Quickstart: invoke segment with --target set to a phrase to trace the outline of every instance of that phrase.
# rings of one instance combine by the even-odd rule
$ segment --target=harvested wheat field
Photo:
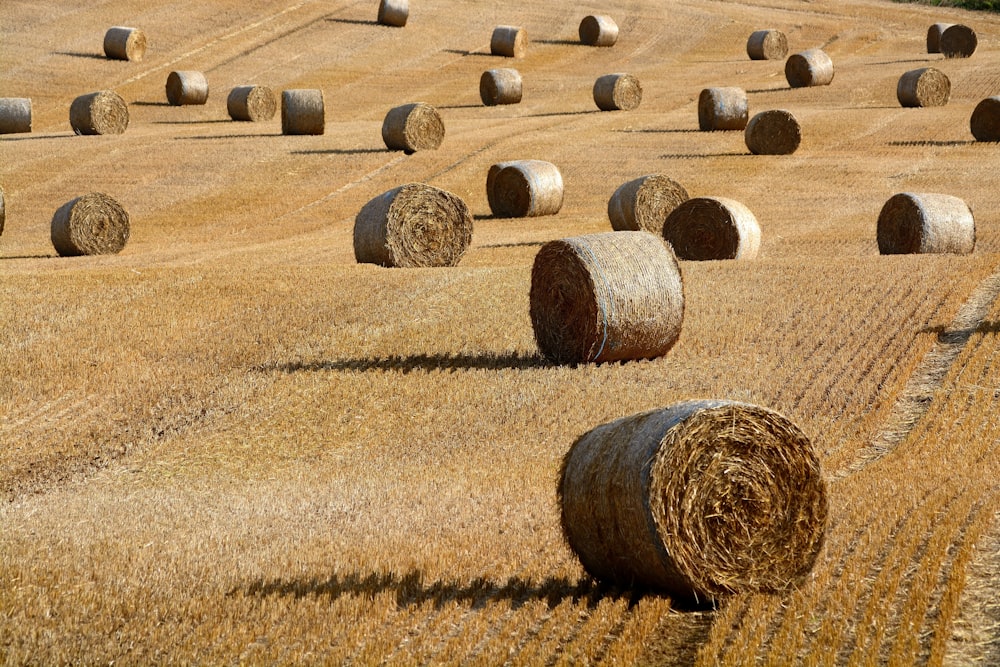
[[[968,122],[977,103],[1000,92],[1000,15],[876,0],[413,1],[404,27],[379,25],[377,0],[180,0],[163,3],[4,0],[0,25],[0,98],[31,99],[30,132],[0,134],[0,175],[5,217],[0,249],[0,664],[380,664],[947,665],[1000,663],[1000,199],[996,189],[1000,144],[974,141]],[[563,537],[557,491],[561,463],[575,441],[601,424],[695,400],[738,401],[781,413],[812,442],[829,499],[825,539],[805,580],[781,593],[738,592],[695,602],[591,579]],[[680,337],[662,357],[600,364],[556,365],[538,350],[529,313],[532,264],[543,243],[611,231],[607,202],[619,185],[649,174],[671,177],[693,197],[721,197],[744,203],[761,225],[759,253],[748,260],[680,261],[685,305]],[[473,219],[471,243],[455,267],[393,268],[355,261],[354,221],[367,201],[407,183],[424,183],[462,198]],[[938,193],[962,199],[976,216],[972,254],[880,255],[875,224],[884,202],[901,192]],[[793,155],[751,155],[741,131],[699,131],[698,94],[708,87],[741,87],[751,114],[786,109],[801,123],[802,142]],[[557,165],[564,182],[564,203],[556,215],[502,220],[491,215],[484,185],[491,164],[537,159]],[[60,257],[52,245],[52,220],[59,206],[89,192],[105,193],[129,213],[128,243],[118,253]],[[323,133],[283,134],[279,116],[247,124],[229,119],[227,91],[249,85],[324,93]],[[831,85],[791,89],[781,60],[750,60],[747,37],[765,28],[786,34],[789,54],[820,47],[836,64]],[[386,149],[380,130],[388,110],[416,100],[437,108],[447,132],[438,150],[407,154]],[[484,71],[511,65],[490,52],[491,33],[500,25],[521,26],[531,40],[516,66],[524,82],[520,104],[485,106],[477,88]],[[121,134],[76,136],[68,118],[74,98],[108,89],[128,103],[129,127]],[[924,66],[939,69],[952,83],[947,105],[904,109],[895,96],[901,75]],[[596,78],[626,71],[642,82],[641,107],[602,113],[592,99]],[[927,28],[936,22],[972,26],[979,42],[972,58],[927,54]],[[164,84],[172,71],[201,71],[213,88],[204,105],[168,105]],[[106,58],[103,37],[114,25],[141,29],[149,46],[140,61]],[[611,16],[620,30],[614,47],[581,45],[578,24],[589,14]]]

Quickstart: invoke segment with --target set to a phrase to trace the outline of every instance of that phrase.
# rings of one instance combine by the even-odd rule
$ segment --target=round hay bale
[[[822,50],[817,48],[804,51],[793,55],[788,58],[785,65],[785,72],[788,83],[793,88],[827,85],[831,83],[834,77],[834,66],[830,57]]]
[[[608,216],[615,231],[647,231],[658,235],[662,233],[663,224],[669,214],[678,206],[689,199],[688,191],[681,185],[665,175],[651,174],[624,183],[615,190],[608,203]]]
[[[487,197],[492,212],[496,217],[505,218],[534,217],[557,214],[561,208],[564,196],[563,180],[560,171],[554,164],[539,160],[519,160],[492,165],[487,176]]]
[[[0,98],[0,134],[23,133],[31,132],[32,124],[32,103],[30,98]]]
[[[323,135],[325,130],[325,109],[323,92],[319,89],[289,89],[282,92],[281,114],[282,134],[287,135]]]
[[[490,47],[492,55],[516,58],[522,58],[526,55],[528,46],[528,39],[526,31],[523,28],[515,26],[497,26],[492,33]]]
[[[994,96],[982,100],[975,108],[970,119],[970,130],[977,141],[986,142],[1000,142],[1000,96]]]
[[[760,248],[761,232],[758,222],[752,212],[740,202],[720,197],[700,197],[687,200],[676,207],[667,217],[662,227],[662,235],[671,245],[678,259],[701,261],[707,260],[754,259]]]
[[[902,107],[929,107],[946,105],[950,98],[951,85],[948,77],[938,69],[931,67],[925,67],[906,72],[900,77],[897,87],[897,98]]]
[[[533,262],[530,293],[530,314],[535,338],[540,351],[553,362],[564,364],[616,361],[659,357],[667,353],[680,336],[684,307],[682,277],[674,254],[662,238],[644,231],[590,234],[552,241],[542,246]]]
[[[93,192],[73,199],[62,206],[55,213],[51,223],[51,240],[59,256],[69,256],[115,254],[123,249],[129,237],[130,229],[128,214],[118,202],[109,196],[98,192]]]
[[[900,193],[892,196],[884,205],[877,220],[877,242],[881,254],[949,253],[960,254],[969,254],[974,251],[976,235],[973,213],[962,199],[950,195],[930,193]]]
[[[399,106],[390,110],[385,117],[382,127],[382,135],[385,145],[391,150],[402,150],[408,155],[420,150],[435,150],[440,147],[445,135],[445,128],[439,112],[429,104],[419,102]]]
[[[207,79],[204,74],[198,71],[172,71],[168,76],[166,84],[166,94],[169,104],[176,106],[189,105],[204,105],[207,101],[209,92]]]
[[[797,120],[790,111],[777,109],[764,111],[757,114],[748,122],[745,131],[745,142],[751,153],[759,155],[787,155],[795,152],[801,143],[801,128]]]
[[[408,19],[408,0],[380,0],[378,9],[377,20],[378,24],[394,27],[404,27]]]
[[[480,95],[484,105],[488,106],[514,104],[520,103],[522,99],[522,77],[516,69],[506,68],[488,70],[483,73],[480,80]]]
[[[107,30],[103,43],[103,49],[107,58],[111,59],[141,62],[147,49],[147,37],[141,29],[129,27],[116,26]]]
[[[473,223],[468,207],[460,197],[449,192],[422,183],[410,183],[386,192],[368,202],[356,216],[354,231],[354,248],[356,260],[360,263],[372,263],[390,267],[446,267],[455,266],[471,243]]]
[[[931,25],[928,29],[926,40],[927,53],[931,54],[940,53],[940,39],[943,32],[954,24],[946,23],[936,23]]]
[[[257,122],[269,120],[273,118],[277,110],[277,102],[275,94],[269,87],[256,85],[235,86],[230,92],[227,98],[227,110],[232,120]]]
[[[753,60],[779,60],[786,57],[788,50],[787,37],[782,31],[775,29],[764,29],[755,31],[749,36],[746,47],[748,56]]]
[[[947,58],[968,58],[975,52],[978,42],[976,32],[970,27],[960,24],[955,24],[946,28],[941,35],[939,43],[941,53]]]
[[[706,602],[729,594],[747,592],[782,593],[802,584],[813,567],[825,539],[829,504],[818,458],[807,436],[789,419],[764,407],[731,401],[705,400],[683,402],[600,425],[577,439],[563,460],[558,487],[563,535],[592,577],[621,586],[656,590],[687,601]]]
[[[601,76],[597,79],[593,88],[593,98],[599,109],[606,111],[623,110],[627,111],[636,109],[640,105],[642,97],[642,88],[637,78],[631,74],[618,73]]]
[[[79,135],[92,135],[123,134],[127,128],[129,121],[129,109],[123,98],[113,91],[106,90],[79,96],[73,101],[70,108],[70,123],[75,133]]]
[[[605,47],[611,47],[616,43],[619,33],[618,24],[608,15],[589,15],[582,20],[579,27],[579,37],[582,44],[590,46]]]
[[[745,130],[748,120],[748,98],[744,89],[737,87],[714,87],[703,89],[699,97],[698,112],[700,130],[705,131],[734,130]]]

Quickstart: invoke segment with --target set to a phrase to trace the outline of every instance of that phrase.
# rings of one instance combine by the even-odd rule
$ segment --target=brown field
[[[375,25],[376,0],[179,0],[169,3],[4,0],[0,15],[0,96],[33,98],[34,132],[0,136],[0,174],[7,210],[0,260],[0,664],[788,664],[831,665],[1000,663],[1000,363],[996,335],[1000,328],[1000,146],[973,142],[968,119],[979,100],[1000,93],[1000,16],[875,0],[659,1],[413,0],[405,29]],[[751,401],[785,413],[811,437],[822,463],[831,502],[827,540],[808,582],[788,596],[739,595],[706,609],[687,609],[662,596],[609,588],[589,580],[561,537],[555,483],[561,458],[578,435],[605,421],[694,397]],[[663,359],[617,364],[553,367],[537,352],[527,311],[531,262],[544,241],[610,229],[605,204],[617,185],[647,173],[667,173],[695,195],[735,198],[755,212],[762,229],[761,253],[751,262],[682,262],[687,306],[680,341]],[[472,246],[456,269],[393,269],[354,263],[353,216],[374,195],[415,180],[461,195],[476,217]],[[879,256],[874,221],[885,199],[904,190],[961,196],[976,211],[978,244],[972,256]],[[803,145],[791,156],[750,156],[740,132],[698,133],[698,93],[709,86],[744,86],[751,109],[788,108],[803,125]],[[57,258],[49,238],[51,215],[65,202],[90,190],[110,194],[130,211],[133,235],[119,256]],[[509,159],[546,159],[562,169],[567,200],[558,216],[521,220],[492,219],[483,187],[489,165]],[[280,120],[237,124],[225,112],[229,89],[247,84],[324,90],[327,122],[322,136],[281,136]],[[753,29],[785,30],[792,52],[822,45],[837,66],[832,86],[792,90],[780,61],[749,61],[744,46]],[[440,149],[408,155],[386,151],[379,130],[389,108],[418,100],[438,107],[448,132]],[[131,124],[122,136],[74,136],[67,115],[75,96],[112,88],[130,104]],[[902,73],[930,64],[949,75],[953,97],[943,108],[903,109],[895,98]],[[643,104],[633,112],[598,112],[590,93],[595,78],[614,71],[635,74],[644,86]],[[934,21],[974,25],[980,49],[967,61],[925,54],[925,31]],[[493,67],[517,67],[525,78],[523,103],[486,108],[479,100],[479,75]],[[100,52],[104,31],[115,24],[142,27],[151,43],[142,62],[107,61]],[[163,84],[172,70],[202,70],[211,89],[205,106],[168,107]],[[578,22],[589,13],[612,13],[622,32],[614,49],[576,45]],[[523,25],[533,43],[519,61],[489,56],[490,33],[497,24]]]

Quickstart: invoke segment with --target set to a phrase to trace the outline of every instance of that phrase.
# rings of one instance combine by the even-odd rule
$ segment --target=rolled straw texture
[[[834,77],[834,65],[829,56],[822,49],[810,49],[790,56],[786,61],[785,68],[786,79],[792,88],[829,85]]]
[[[325,113],[324,98],[322,90],[316,89],[291,89],[282,91],[281,115],[282,133],[286,135],[323,135],[325,130]]]
[[[5,221],[5,205],[4,192],[1,186],[0,188],[0,235],[2,235],[4,227]]]
[[[753,259],[759,251],[761,236],[759,224],[751,211],[740,202],[720,197],[700,197],[687,200],[674,209],[666,219],[662,228],[662,234],[665,240],[670,243],[677,257],[684,260],[697,260]]]
[[[828,502],[820,465],[809,439],[788,418],[763,407],[730,401],[705,400],[683,402],[600,425],[578,438],[564,458],[558,488],[564,536],[588,573],[597,579],[622,586],[656,590],[684,600],[702,602],[730,594],[746,592],[782,593],[802,584],[812,569],[827,533]]]
[[[945,29],[940,38],[939,44],[941,53],[947,58],[967,58],[974,54],[978,44],[978,39],[975,31],[970,27],[960,24],[954,24]]]
[[[970,118],[970,130],[977,141],[986,142],[1000,142],[1000,96],[994,96],[982,100],[975,108]]]
[[[537,252],[532,269],[530,295],[530,313],[535,339],[540,351],[553,362],[564,364],[616,361],[659,357],[667,353],[680,336],[684,307],[683,286],[679,266],[673,253],[663,239],[646,231],[590,234],[548,242]]]
[[[788,50],[787,37],[782,31],[775,29],[765,29],[752,32],[748,39],[746,48],[749,57],[753,60],[780,60],[786,57]]]
[[[385,117],[382,128],[382,135],[385,145],[391,150],[403,150],[408,155],[420,150],[434,150],[440,147],[445,134],[445,128],[440,115],[434,107],[425,103],[420,102],[398,106],[390,110]]]
[[[411,183],[386,192],[368,202],[356,216],[354,231],[354,247],[356,260],[360,263],[372,263],[390,267],[446,267],[455,266],[471,243],[473,223],[468,207],[459,196],[425,184]]]
[[[700,130],[705,131],[730,130],[745,130],[748,120],[748,98],[744,89],[737,87],[715,87],[703,89],[699,97],[698,112]]]
[[[591,46],[604,47],[612,47],[616,42],[619,35],[619,29],[617,23],[608,15],[589,15],[582,20],[579,27],[579,37],[582,44]]]
[[[129,113],[128,106],[122,97],[113,91],[107,90],[87,94],[77,97],[72,103],[70,109],[70,123],[75,133],[79,135],[92,135],[123,134],[127,128],[129,121]]]
[[[931,25],[928,29],[926,40],[927,53],[932,54],[941,52],[940,47],[940,39],[943,32],[954,24],[944,23],[936,23]]]
[[[484,105],[488,106],[514,104],[520,103],[522,99],[522,78],[517,69],[505,68],[487,70],[483,73],[480,80],[480,95]]]
[[[207,102],[209,91],[207,79],[204,74],[198,71],[171,71],[168,76],[166,84],[166,94],[169,104],[176,106],[187,105],[202,105]]]
[[[235,86],[230,92],[227,98],[227,110],[232,120],[256,122],[269,120],[273,118],[277,110],[277,100],[275,94],[269,87],[256,85]]]
[[[615,190],[608,203],[608,214],[613,228],[617,231],[647,231],[660,236],[666,217],[678,206],[689,199],[688,193],[684,187],[669,177],[657,174],[651,174],[624,183]]]
[[[924,107],[943,106],[947,104],[950,98],[951,86],[949,78],[941,71],[932,67],[925,67],[906,72],[900,77],[897,87],[897,98],[902,107]]]
[[[111,59],[131,61],[141,61],[147,49],[147,37],[141,29],[121,26],[116,26],[111,28],[106,32],[103,43],[104,52],[107,58]]]
[[[491,167],[487,177],[487,197],[492,212],[496,217],[505,218],[534,217],[557,214],[562,207],[564,195],[563,179],[559,170],[553,163],[537,160],[519,160],[495,164]]]
[[[950,195],[930,193],[900,193],[891,197],[884,205],[879,215],[877,225],[877,242],[881,254],[947,253],[969,254],[974,251],[976,235],[973,213],[962,199]]]
[[[526,32],[523,28],[515,26],[497,26],[492,33],[490,46],[491,54],[501,56],[517,58],[522,58],[526,55],[528,46],[528,38]]]
[[[66,256],[113,254],[120,252],[124,247],[129,237],[130,229],[129,217],[126,211],[117,201],[105,194],[93,192],[69,201],[57,210],[51,222],[51,240],[59,255]]]
[[[408,0],[380,0],[377,16],[377,22],[383,25],[395,27],[403,27],[407,24],[409,10],[408,5]]]
[[[0,98],[0,134],[23,133],[31,132],[32,124],[32,103],[30,98]]]
[[[642,97],[642,89],[638,79],[630,74],[616,73],[602,76],[597,79],[593,88],[593,96],[598,108],[604,111],[623,110],[627,111],[636,109],[640,105]]]
[[[761,155],[784,155],[794,153],[801,143],[801,127],[792,113],[786,110],[777,109],[757,113],[747,124],[744,135],[746,144],[751,153]]]

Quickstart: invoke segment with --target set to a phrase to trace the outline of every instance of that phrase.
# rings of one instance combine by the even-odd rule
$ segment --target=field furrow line
[[[1000,598],[996,594],[996,575],[1000,570],[1000,511],[995,511],[993,515],[983,519],[986,526],[973,551],[969,549],[964,581],[950,587],[947,593],[948,601],[956,608],[953,631],[946,637],[935,637],[931,656],[943,655],[940,664],[970,664],[993,665],[1000,664]]]

